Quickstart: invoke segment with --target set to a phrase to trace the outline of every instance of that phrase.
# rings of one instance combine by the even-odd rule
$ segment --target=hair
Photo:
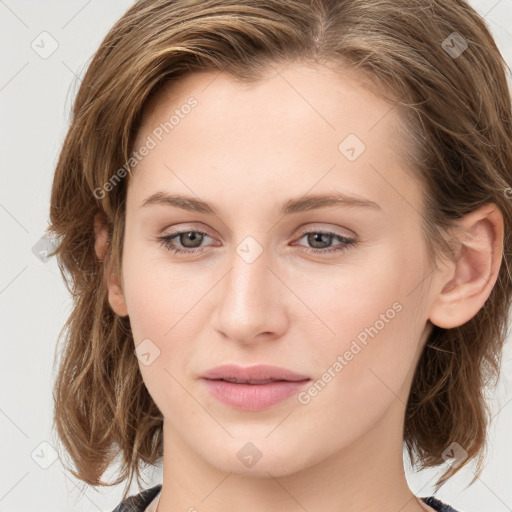
[[[450,466],[436,482],[436,489],[471,460],[479,459],[475,480],[481,473],[491,409],[485,399],[485,387],[499,378],[502,347],[507,335],[509,309],[512,295],[511,262],[512,207],[509,195],[512,169],[512,108],[505,63],[483,19],[463,0],[141,0],[134,3],[109,31],[89,64],[74,101],[71,122],[59,154],[51,192],[49,237],[58,240],[54,253],[74,306],[59,336],[66,336],[54,389],[54,425],[77,470],[67,468],[75,477],[94,486],[115,485],[136,475],[139,484],[141,464],[155,465],[163,455],[162,414],[148,393],[141,376],[128,317],[116,316],[108,303],[106,276],[112,268],[121,271],[127,180],[112,181],[115,172],[129,161],[143,113],[152,97],[187,73],[219,70],[243,82],[255,82],[275,63],[300,61],[353,70],[394,107],[404,128],[401,146],[423,193],[422,228],[431,263],[454,252],[445,235],[463,216],[486,204],[495,204],[503,214],[505,231],[502,265],[489,297],[475,316],[459,327],[446,329],[433,325],[416,369],[405,413],[404,442],[411,461],[421,468],[439,466],[445,462],[445,451],[455,440],[468,454],[462,464]],[[109,232],[108,250],[103,261],[95,254],[94,215],[102,216]],[[443,41],[456,31],[468,45],[460,56],[450,55]],[[120,476],[110,484],[100,479],[117,455],[121,455]]]

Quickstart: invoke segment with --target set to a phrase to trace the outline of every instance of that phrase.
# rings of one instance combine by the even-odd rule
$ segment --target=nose
[[[242,253],[234,253],[232,260],[232,267],[217,287],[218,299],[213,321],[213,327],[225,337],[237,343],[248,344],[279,338],[286,331],[289,320],[288,316],[286,294],[290,295],[290,292],[283,283],[276,270],[269,266],[270,259],[264,250],[253,262]]]

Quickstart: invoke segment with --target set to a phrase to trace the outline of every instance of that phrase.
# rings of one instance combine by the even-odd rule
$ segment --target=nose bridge
[[[247,310],[253,309],[257,306],[261,309],[268,300],[269,282],[269,278],[272,274],[267,267],[269,263],[268,249],[264,249],[262,245],[252,236],[248,236],[236,247],[232,257],[232,269],[224,293],[224,301],[235,301],[229,305],[231,309],[239,309],[239,313],[246,314]]]
[[[254,237],[247,236],[239,245],[235,247],[231,259],[231,268],[221,289],[221,295],[219,299],[216,319],[217,323],[216,327],[230,337],[239,341],[249,341],[260,333],[276,333],[280,328],[280,317],[283,317],[283,310],[279,300],[280,293],[277,289],[279,282],[268,267],[272,265],[269,250],[264,248]]]

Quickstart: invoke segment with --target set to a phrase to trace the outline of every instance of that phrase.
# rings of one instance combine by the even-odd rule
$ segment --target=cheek
[[[328,437],[337,432],[337,443],[341,446],[348,445],[369,429],[393,406],[402,407],[407,401],[409,379],[416,360],[416,346],[413,329],[410,324],[410,312],[402,302],[393,302],[394,296],[386,293],[379,294],[375,290],[375,295],[369,298],[364,315],[359,310],[347,307],[344,311],[338,312],[337,323],[332,319],[337,336],[318,340],[313,353],[316,371],[313,381],[297,398],[300,404],[296,420],[304,423],[313,440],[323,436]]]
[[[315,344],[309,349],[318,370],[319,388],[336,389],[336,396],[326,393],[326,401],[334,400],[339,403],[342,396],[347,403],[362,399],[377,402],[385,395],[392,398],[398,392],[415,363],[424,322],[422,317],[425,307],[422,289],[419,285],[424,277],[423,263],[420,254],[403,251],[403,245],[400,249],[391,247],[387,250],[383,247],[373,253],[377,256],[346,272],[333,273],[330,279],[320,279],[301,291],[312,299],[308,304],[319,318],[313,318],[307,336]],[[329,329],[321,328],[324,335],[318,336],[318,319]]]
[[[143,358],[138,354],[141,373],[149,392],[159,407],[175,400],[180,391],[180,387],[172,377],[182,381],[181,375],[187,372],[193,354],[197,351],[196,342],[200,337],[199,330],[205,325],[202,304],[197,302],[214,283],[208,284],[203,280],[197,280],[197,272],[185,270],[193,268],[184,264],[171,263],[160,250],[140,244],[132,244],[127,236],[125,258],[123,262],[123,275],[125,287],[125,295],[135,346],[139,352],[149,353],[152,361],[148,366],[144,364]]]
[[[159,344],[163,343],[172,336],[174,332],[180,328],[180,322],[187,314],[203,289],[205,285],[193,279],[193,275],[185,271],[186,265],[172,263],[166,258],[165,249],[159,247],[157,242],[148,241],[144,243],[138,240],[132,244],[131,237],[126,236],[125,257],[123,264],[123,275],[125,287],[125,296],[131,325],[136,345],[141,339],[148,338],[158,340]]]
[[[142,257],[126,264],[126,293],[130,324],[139,361],[140,372],[146,387],[154,402],[165,417],[170,417],[176,406],[183,408],[187,402],[187,397],[180,383],[184,382],[183,375],[187,370],[195,349],[194,341],[198,334],[190,329],[202,324],[193,316],[198,312],[190,307],[197,301],[197,290],[178,275],[179,268],[171,274],[169,265],[160,268],[156,265],[144,265]],[[148,359],[144,360],[144,355],[149,353]]]
[[[304,288],[298,291],[314,312],[324,323],[329,330],[331,339],[343,340],[348,341],[355,337],[367,327],[371,326],[379,319],[380,315],[391,309],[388,316],[393,317],[395,312],[392,308],[394,302],[403,302],[404,274],[399,264],[390,254],[386,254],[384,248],[371,250],[375,257],[371,255],[364,255],[364,259],[358,257],[337,268],[304,284]]]

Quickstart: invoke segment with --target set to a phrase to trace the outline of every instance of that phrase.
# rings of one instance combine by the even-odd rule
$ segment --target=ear
[[[127,316],[128,312],[121,283],[116,269],[110,265],[106,265],[108,293],[108,299],[111,307],[118,316]],[[100,261],[104,261],[107,254],[110,243],[109,235],[105,218],[103,212],[97,212],[94,217],[95,251]]]
[[[495,203],[484,205],[477,210],[463,217],[459,222],[460,227],[455,231],[459,244],[456,261],[450,262],[440,281],[439,291],[432,305],[429,318],[432,323],[442,328],[453,328],[464,324],[476,315],[488,298],[497,279],[502,259],[504,231],[503,215]]]

